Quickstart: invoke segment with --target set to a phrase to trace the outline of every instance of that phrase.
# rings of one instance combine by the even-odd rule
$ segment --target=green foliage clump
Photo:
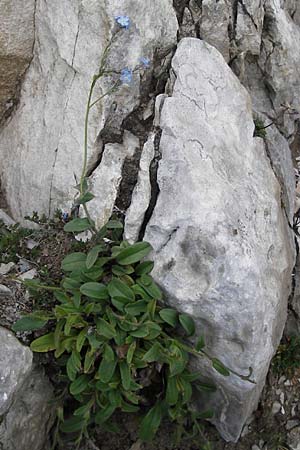
[[[254,137],[259,137],[263,139],[266,137],[266,128],[264,123],[262,119],[258,117],[255,119],[254,120],[255,127],[254,132]]]
[[[10,226],[6,226],[1,220],[0,223],[0,263],[17,262],[18,258],[17,254],[24,253],[24,239],[31,234],[32,231],[28,229],[20,227],[18,224]]]
[[[52,291],[57,302],[52,311],[37,311],[20,319],[13,327],[14,331],[37,330],[49,325],[51,331],[35,339],[30,345],[34,352],[53,352],[60,366],[72,400],[68,405],[68,418],[60,412],[60,430],[65,433],[78,433],[77,442],[86,434],[91,426],[107,424],[115,411],[120,410],[128,413],[143,412],[147,403],[148,409],[140,425],[140,439],[152,440],[163,418],[167,417],[178,425],[180,434],[184,432],[184,426],[188,421],[192,423],[193,432],[200,431],[199,419],[212,416],[210,412],[203,415],[194,411],[191,405],[192,390],[215,391],[213,384],[201,382],[198,373],[191,373],[188,367],[189,353],[205,357],[203,337],[199,338],[194,349],[184,343],[184,337],[195,334],[195,325],[191,317],[166,306],[162,303],[162,292],[150,275],[154,262],[142,260],[151,252],[151,246],[144,241],[132,245],[115,237],[122,235],[122,225],[113,219],[98,234],[96,244],[87,252],[74,252],[65,257],[62,262],[63,277],[60,286],[40,286],[36,280],[24,281],[32,289],[45,288]],[[212,363],[216,370],[226,376],[230,373],[219,360],[213,358]],[[66,228],[72,228],[71,221]]]
[[[281,343],[274,358],[272,362],[272,367],[275,373],[279,375],[286,374],[292,376],[295,370],[300,368],[300,336],[292,336],[284,340],[286,342]]]

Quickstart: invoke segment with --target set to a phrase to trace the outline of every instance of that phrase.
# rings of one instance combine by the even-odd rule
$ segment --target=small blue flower
[[[121,28],[128,29],[129,29],[130,25],[130,18],[127,16],[119,15],[115,17],[116,24],[117,23]]]
[[[69,217],[69,215],[67,212],[63,212],[62,215],[62,219],[65,223],[68,219]]]
[[[121,72],[120,80],[122,84],[127,84],[127,85],[131,84],[133,78],[133,74],[132,70],[128,68],[123,68]]]
[[[150,66],[150,59],[145,57],[141,57],[140,60],[140,61],[144,68],[148,69]]]

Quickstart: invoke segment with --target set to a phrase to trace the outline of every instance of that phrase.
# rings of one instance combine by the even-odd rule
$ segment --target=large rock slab
[[[17,89],[21,79],[25,72],[33,55],[34,33],[34,22],[35,0],[24,0],[22,3],[22,10],[19,9],[20,4],[18,0],[0,0],[1,21],[0,22],[0,122],[11,109],[14,105],[17,99]]]
[[[89,87],[93,76],[98,70],[102,53],[107,44],[115,25],[114,17],[120,14],[127,14],[131,20],[130,30],[121,31],[112,49],[109,64],[110,68],[118,72],[125,66],[135,68],[143,55],[151,60],[151,67],[147,73],[150,79],[155,59],[164,57],[176,43],[177,21],[171,0],[130,0],[105,2],[73,0],[40,0],[36,4],[34,57],[26,75],[22,88],[19,108],[7,122],[0,135],[0,151],[1,155],[0,176],[10,211],[15,219],[21,220],[34,210],[47,215],[53,213],[57,207],[66,208],[71,205],[75,192],[73,187],[81,173],[85,110]],[[132,86],[123,86],[101,105],[95,106],[90,116],[89,153],[89,165],[92,172],[97,165],[105,143],[122,143],[122,124],[124,119],[140,105],[141,74],[135,73]],[[95,93],[95,98],[111,87],[113,80],[100,84]],[[147,84],[143,78],[143,99],[147,98]],[[117,72],[114,81],[120,77]]]
[[[209,353],[219,358],[230,368],[245,376],[252,366],[254,385],[234,375],[224,379],[199,360],[198,367],[219,383],[220,388],[212,403],[216,408],[215,423],[225,439],[236,440],[246,419],[257,405],[271,359],[280,340],[286,319],[287,300],[289,295],[294,258],[293,245],[285,214],[281,207],[281,188],[272,170],[262,138],[253,138],[254,126],[249,95],[231,71],[218,51],[198,39],[184,39],[180,43],[172,64],[176,79],[172,96],[164,100],[161,115],[161,135],[160,148],[162,158],[159,164],[157,178],[159,193],[153,214],[146,228],[145,239],[152,244],[155,263],[154,276],[162,287],[170,304],[192,315],[197,323],[198,334],[205,334]]]
[[[32,353],[29,348],[21,345],[14,335],[9,331],[4,328],[0,327],[0,418],[0,448],[4,450],[26,450],[30,449],[35,450],[44,450],[46,442],[48,438],[48,433],[53,423],[53,404],[48,403],[53,399],[53,391],[49,382],[40,369],[33,368],[32,359]]]
[[[0,326],[0,340],[1,344],[0,355],[0,378],[1,382],[0,387],[0,415],[3,415],[9,408],[12,402],[15,392],[20,389],[25,379],[30,373],[32,366],[32,353],[30,349],[20,344],[13,334]]]

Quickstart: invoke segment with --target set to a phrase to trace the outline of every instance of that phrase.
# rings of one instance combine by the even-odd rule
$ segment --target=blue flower
[[[62,215],[62,219],[65,223],[68,219],[69,217],[69,215],[67,212],[63,212]]]
[[[121,28],[128,29],[129,29],[130,25],[130,18],[127,16],[119,15],[115,17],[116,24],[117,23]]]
[[[122,84],[127,84],[127,85],[131,84],[133,78],[133,74],[132,70],[128,68],[123,68],[121,72],[120,80]]]
[[[140,61],[144,68],[148,69],[150,66],[150,59],[145,57],[141,57],[140,60]]]

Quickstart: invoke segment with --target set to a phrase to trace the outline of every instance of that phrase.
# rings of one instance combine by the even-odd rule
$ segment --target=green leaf
[[[114,374],[117,363],[116,357],[113,361],[108,361],[104,359],[101,360],[97,374],[97,378],[102,382],[106,384],[109,383],[112,378]]]
[[[110,391],[109,390],[108,397],[110,404],[116,408],[121,406],[122,399],[121,394],[118,390],[115,389]]]
[[[69,419],[68,419],[61,423],[60,428],[61,431],[65,433],[72,433],[83,430],[87,424],[87,420],[85,418],[78,416],[74,416]]]
[[[122,411],[128,413],[134,413],[139,411],[139,406],[129,404],[124,401],[122,401],[121,408]]]
[[[48,320],[44,320],[39,318],[32,315],[28,315],[20,319],[12,326],[12,330],[15,332],[31,331],[40,329],[44,327],[47,324]]]
[[[199,379],[202,375],[202,373],[200,372],[184,372],[184,373],[180,375],[186,380],[190,382],[195,382],[193,381],[199,380]]]
[[[177,377],[179,378],[179,382],[181,386],[182,395],[182,399],[184,403],[189,403],[192,395],[192,387],[191,383],[187,381],[182,377]]]
[[[96,320],[96,325],[98,333],[108,339],[110,339],[116,336],[116,331],[114,327],[109,323],[103,319],[101,318],[100,318]]]
[[[161,347],[159,343],[157,341],[145,354],[143,357],[143,361],[150,362],[159,361],[161,354]]]
[[[142,313],[147,311],[147,303],[143,300],[139,300],[141,301],[135,301],[137,302],[127,304],[124,309],[125,309],[126,313],[130,314],[128,315],[136,316]]]
[[[134,244],[123,250],[118,254],[116,258],[117,262],[121,265],[126,265],[133,264],[140,261],[142,259],[146,256],[151,252],[152,248],[150,244],[146,242],[141,242]]]
[[[95,361],[97,355],[96,355],[94,349],[87,351],[85,356],[84,363],[84,373],[88,373],[93,365]]]
[[[217,370],[221,375],[226,376],[230,376],[230,372],[218,359],[214,358],[212,359],[211,360],[212,364],[215,370]]]
[[[69,303],[70,301],[70,297],[68,296],[63,292],[58,291],[54,291],[54,295],[56,299],[62,303]]]
[[[134,273],[134,269],[133,266],[124,266],[114,265],[113,264],[112,269],[113,274],[119,277],[121,277],[126,274],[129,274],[127,275]]]
[[[194,386],[201,392],[215,392],[217,389],[215,385],[211,383],[197,382]]]
[[[74,396],[79,394],[86,390],[86,389],[88,386],[90,379],[87,375],[83,374],[84,375],[81,375],[75,380],[70,384],[70,393]]]
[[[108,285],[108,289],[109,295],[113,298],[122,298],[127,299],[129,303],[130,302],[135,300],[135,296],[134,293],[130,287],[120,280],[114,277]]]
[[[118,220],[111,220],[106,223],[107,230],[108,229],[118,229],[122,230],[123,228],[123,224]]]
[[[91,225],[88,219],[86,218],[76,218],[65,224],[64,229],[64,231],[69,232],[74,232],[74,233],[78,232],[82,232],[87,230],[91,228]]]
[[[166,394],[166,400],[169,405],[171,405],[171,406],[176,404],[178,400],[179,393],[176,380],[176,377],[168,377],[167,389]]]
[[[78,314],[71,314],[73,315],[68,315],[67,318],[64,329],[64,332],[66,336],[69,336],[71,332],[72,327],[78,327],[78,324],[81,328],[82,324],[88,325],[87,324],[87,322],[83,321],[82,317]]]
[[[115,359],[115,354],[113,349],[110,345],[106,344],[105,347],[103,357],[106,361],[114,361]]]
[[[142,276],[143,275],[148,274],[152,271],[154,266],[154,262],[152,261],[146,261],[141,263],[136,267],[135,271],[138,276]]]
[[[75,380],[77,374],[81,368],[81,362],[79,353],[73,350],[71,356],[69,357],[67,362],[66,367],[67,374],[70,380],[73,381]]]
[[[178,315],[177,311],[171,308],[165,308],[160,311],[159,310],[159,315],[163,321],[173,327],[176,327],[178,319]]]
[[[90,250],[87,255],[86,264],[87,269],[88,269],[92,268],[95,263],[96,262],[100,251],[103,251],[103,246],[101,245],[97,245]]]
[[[180,314],[179,317],[179,321],[182,326],[186,332],[189,337],[195,333],[195,325],[194,321],[189,315],[185,314]]]
[[[145,339],[150,340],[152,340],[158,337],[160,334],[162,330],[160,326],[157,323],[153,322],[147,322],[144,324],[148,327],[149,333],[146,337],[145,335]]]
[[[128,364],[131,364],[136,347],[136,342],[134,342],[136,341],[132,342],[128,349],[126,357],[126,360]]]
[[[36,339],[31,343],[30,347],[32,351],[37,352],[47,352],[55,349],[54,334],[55,333],[51,332]]]
[[[60,346],[61,342],[62,329],[63,330],[65,323],[65,319],[61,319],[59,320],[58,320],[55,328],[54,335],[54,341],[55,347],[57,350]]]
[[[201,351],[205,346],[205,343],[204,336],[200,336],[200,337],[197,341],[196,346],[195,344],[195,348],[197,351]]]
[[[85,204],[90,201],[95,197],[91,192],[87,192],[75,200],[75,204],[78,205]]]
[[[89,280],[93,281],[97,281],[102,278],[104,271],[102,267],[98,267],[98,263],[95,265],[90,269],[85,270],[81,273],[85,276],[84,277],[88,279],[88,280],[85,279],[84,281],[88,281]]]
[[[95,282],[87,282],[80,287],[80,292],[88,297],[100,300],[104,300],[108,299],[108,292],[107,288],[104,284]]]
[[[160,300],[162,299],[162,292],[159,287],[155,284],[151,277],[147,275],[143,275],[142,277],[137,280],[137,282],[151,297],[155,299]]]
[[[156,433],[160,425],[163,415],[163,407],[161,402],[157,402],[155,406],[152,408],[150,410],[144,418],[141,424],[139,432],[139,436],[141,440],[146,441],[151,441]]]
[[[208,410],[206,411],[198,414],[197,417],[199,419],[205,420],[214,418],[214,412],[212,410]]]
[[[88,328],[84,328],[78,335],[76,341],[76,350],[80,353],[85,342],[88,331]]]
[[[126,391],[130,389],[131,379],[131,373],[130,368],[126,361],[120,361],[119,364],[120,371],[122,383],[123,386]]]
[[[81,285],[81,283],[80,282],[68,277],[65,277],[63,281],[62,285],[64,289],[73,291],[74,289],[78,289]]]
[[[84,253],[80,252],[75,252],[66,256],[63,260],[61,264],[62,269],[67,272],[80,271],[85,268],[86,259],[86,255]]]
[[[96,414],[95,419],[96,424],[102,424],[108,420],[114,412],[116,408],[114,405],[108,404]]]
[[[170,349],[171,351],[169,359],[168,357],[170,372],[171,376],[177,375],[183,372],[186,367],[188,360],[188,354],[178,347],[174,345],[170,345]]]
[[[90,411],[94,404],[94,400],[92,399],[85,404],[78,408],[74,411],[74,416],[80,416],[86,418],[84,419],[88,419],[90,416]]]
[[[143,325],[136,330],[131,332],[130,335],[134,337],[140,338],[144,338],[144,337],[148,336],[149,332],[149,330],[147,326],[145,325]]]

